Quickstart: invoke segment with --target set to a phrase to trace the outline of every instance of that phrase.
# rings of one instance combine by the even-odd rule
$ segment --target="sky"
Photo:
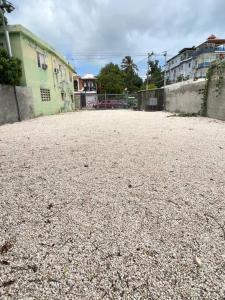
[[[147,70],[147,53],[155,52],[153,59],[159,59],[162,66],[164,59],[162,53],[167,50],[169,58],[176,54],[182,48],[197,45],[206,40],[210,33],[225,39],[225,0],[101,0],[10,0],[17,9],[9,15],[9,24],[21,24],[46,41],[70,61],[79,75],[90,73],[97,75],[100,69],[107,63],[112,62],[120,64],[122,59],[126,55],[131,55],[134,61],[138,65],[140,76],[144,77]]]

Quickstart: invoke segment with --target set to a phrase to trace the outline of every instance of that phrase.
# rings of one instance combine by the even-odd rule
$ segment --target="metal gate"
[[[158,88],[160,89],[149,90],[145,90],[138,92],[138,108],[139,110],[152,111],[160,111],[164,109],[164,89],[162,88]]]
[[[81,108],[86,107],[86,97],[85,93],[81,93],[80,97],[81,101]]]
[[[137,107],[138,101],[138,99],[137,94],[97,94],[96,101],[97,102],[93,104],[93,108],[96,109],[131,109],[135,107]]]

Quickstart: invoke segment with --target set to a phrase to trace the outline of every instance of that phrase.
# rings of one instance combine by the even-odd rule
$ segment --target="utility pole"
[[[154,54],[153,52],[149,53],[148,54],[148,58],[147,63],[148,65],[147,72],[146,76],[147,74],[146,85],[146,90],[148,90],[149,81],[149,77],[150,65],[151,56],[155,55]]]
[[[13,5],[9,2],[5,0],[0,0],[0,14],[2,18],[2,22],[5,35],[6,43],[9,57],[12,57],[11,42],[10,44],[9,32],[8,32],[5,20],[5,15],[4,17],[5,12],[10,13],[15,9]]]
[[[164,75],[164,82],[163,97],[163,107],[165,110],[166,106],[166,87],[165,89],[166,85],[167,78],[166,74],[167,60],[167,51],[165,51],[164,54],[165,60]]]
[[[4,31],[7,48],[9,57],[12,58],[12,52],[10,40],[9,34],[5,20],[5,13],[11,13],[15,8],[9,1],[5,0],[0,0],[0,15],[2,18],[2,23]],[[16,87],[17,86],[13,85],[14,92],[16,105],[18,118],[18,121],[21,121],[21,117],[19,105],[16,89]]]
[[[167,58],[167,51],[164,52],[165,61],[164,74],[164,90],[165,88],[167,79],[166,72]]]

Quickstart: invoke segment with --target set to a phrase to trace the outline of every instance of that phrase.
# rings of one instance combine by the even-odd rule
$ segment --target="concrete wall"
[[[15,95],[14,88],[11,86],[0,85],[0,125],[7,123],[11,123],[19,121],[18,120],[18,110],[17,108]],[[22,87],[16,87],[16,93],[17,95],[21,120],[25,120],[34,117],[33,106],[33,100],[32,91],[30,88]]]
[[[214,73],[214,74],[210,83],[209,87],[207,105],[207,116],[213,118],[219,119],[221,120],[225,120],[225,74],[220,74],[220,80],[216,70],[215,68]]]
[[[170,85],[166,87],[165,96],[166,94],[165,104],[165,108],[167,111],[174,112],[192,113],[196,113],[200,112],[201,108],[201,107],[205,85],[205,80],[199,80],[197,81],[186,81]]]

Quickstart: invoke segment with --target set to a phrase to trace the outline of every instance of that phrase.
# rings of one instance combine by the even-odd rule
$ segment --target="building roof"
[[[216,36],[212,34],[208,37],[208,40],[212,40],[216,39]]]
[[[187,47],[182,49],[177,53],[179,54],[177,54],[168,60],[166,61],[169,62],[180,55],[181,54],[185,52],[186,51],[191,51],[192,49],[192,51],[196,50],[196,47],[195,46],[191,47]]]
[[[71,71],[75,72],[74,68],[70,65],[68,61],[60,54],[50,45],[42,40],[22,25],[8,25],[7,28],[10,34],[11,33],[20,33],[32,40],[34,42],[42,48],[43,48],[55,55],[55,56],[71,69]],[[0,28],[0,33],[3,33],[3,31],[1,27]]]
[[[179,53],[177,54],[168,60],[166,61],[169,62],[175,58],[179,56]]]
[[[81,78],[84,80],[94,80],[97,78],[92,74],[87,74]]]
[[[196,50],[196,48],[194,45],[193,47],[188,47],[184,48],[178,52],[180,53],[178,54],[181,54],[187,51],[191,51]]]

